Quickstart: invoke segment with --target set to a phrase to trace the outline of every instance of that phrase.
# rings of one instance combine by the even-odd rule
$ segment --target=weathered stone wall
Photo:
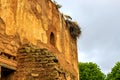
[[[13,80],[76,80],[76,78],[72,73],[68,72],[62,68],[62,67],[59,62],[58,58],[51,52],[44,48],[45,49],[40,49],[34,46],[26,45],[25,46],[19,49],[18,58],[17,57],[18,63],[18,68],[16,72],[14,73],[14,77],[10,79]]]
[[[0,0],[0,51],[2,52],[9,53],[16,56],[17,54],[17,49],[24,44],[28,44],[30,43],[35,45],[41,48],[45,48],[53,52],[53,53],[58,59],[60,64],[63,68],[65,70],[69,71],[69,72],[74,74],[77,78],[78,74],[78,69],[77,60],[78,62],[77,55],[77,48],[76,41],[71,38],[69,31],[65,23],[63,16],[58,10],[54,3],[53,3],[49,0]],[[53,34],[52,38],[51,40],[51,33]],[[51,41],[52,40],[52,43]]]

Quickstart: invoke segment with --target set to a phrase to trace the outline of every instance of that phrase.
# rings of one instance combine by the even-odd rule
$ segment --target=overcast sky
[[[56,0],[58,3],[62,5],[61,12],[62,12],[71,16],[73,19],[74,20],[78,22],[81,28],[82,32],[82,34],[79,40],[78,41],[78,47],[79,61],[84,62],[90,62],[90,61],[98,64],[101,69],[105,74],[111,71],[111,69],[115,64],[118,61],[120,61],[120,0]]]

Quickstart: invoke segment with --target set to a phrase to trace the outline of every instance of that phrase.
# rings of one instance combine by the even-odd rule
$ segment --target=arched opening
[[[50,37],[50,42],[54,47],[55,45],[55,37],[53,32],[51,32]]]

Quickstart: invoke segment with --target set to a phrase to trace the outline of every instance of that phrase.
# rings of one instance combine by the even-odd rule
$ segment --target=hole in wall
[[[53,32],[51,32],[50,37],[50,45],[51,43],[54,47],[55,45],[55,37]]]
[[[13,76],[14,70],[9,69],[4,67],[1,67],[1,80],[11,80],[12,76]]]

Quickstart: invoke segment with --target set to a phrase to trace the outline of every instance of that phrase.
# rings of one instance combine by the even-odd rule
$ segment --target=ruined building
[[[73,22],[69,20],[65,20],[62,14],[60,13],[56,4],[49,0],[0,0],[0,80],[78,80],[78,63],[77,52],[76,37],[80,34],[80,30],[76,23]]]

